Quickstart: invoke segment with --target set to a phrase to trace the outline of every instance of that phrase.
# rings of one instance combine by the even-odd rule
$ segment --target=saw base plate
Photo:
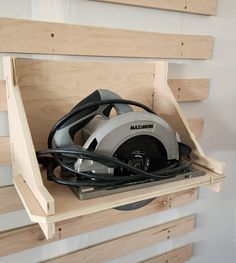
[[[205,175],[205,172],[192,167],[191,167],[183,173],[177,174],[175,177],[161,180],[157,180],[147,179],[145,180],[128,183],[123,184],[118,187],[109,187],[105,188],[99,187],[82,187],[72,186],[70,187],[77,197],[81,200],[85,200],[93,198],[105,196],[133,190],[145,187],[148,187],[172,182],[196,177]]]

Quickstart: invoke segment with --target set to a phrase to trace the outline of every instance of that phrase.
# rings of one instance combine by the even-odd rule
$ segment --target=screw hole
[[[167,236],[167,239],[171,238],[169,237],[171,236]]]
[[[184,42],[182,42],[181,44],[183,47],[184,43]]]
[[[187,10],[187,6],[183,7],[186,9],[184,10]]]
[[[51,37],[54,38],[54,33],[51,33]]]
[[[178,88],[178,91],[182,90],[180,89],[182,88]]]
[[[61,231],[63,229],[59,228],[58,231]]]

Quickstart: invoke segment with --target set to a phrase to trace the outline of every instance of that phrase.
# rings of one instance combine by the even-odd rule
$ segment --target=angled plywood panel
[[[24,20],[0,18],[0,52],[28,53],[45,54],[79,55],[100,56],[133,57],[168,58],[205,59],[210,59],[212,54],[213,38],[209,36],[185,35],[169,34],[146,32],[118,29],[74,25]]]
[[[90,215],[63,221],[56,224],[56,234],[54,238],[50,240],[46,240],[41,229],[38,225],[32,225],[4,232],[0,232],[0,256],[2,256],[18,252],[48,243],[53,242],[59,239],[63,239],[77,235],[123,222],[148,215],[160,212],[172,208],[189,204],[195,202],[197,199],[198,192],[196,188],[185,191],[183,191],[158,198],[146,206],[136,210],[123,212],[118,210],[112,209]],[[12,242],[12,237],[14,237],[14,242]]]
[[[97,0],[95,1],[110,3],[122,4],[127,5],[143,7],[160,9],[176,11],[184,12],[189,13],[193,13],[205,15],[214,15],[216,14],[217,2],[216,0]]]
[[[60,257],[46,261],[52,263],[65,263],[63,262],[71,263],[75,263],[80,262],[87,263],[94,262],[94,258],[96,254],[96,263],[100,263],[120,257],[145,248],[159,243],[168,239],[184,235],[190,232],[194,229],[195,220],[195,216],[192,215],[187,217],[176,220],[157,226],[147,229],[110,241],[94,246]]]
[[[191,259],[193,250],[193,246],[194,245],[190,244],[167,252],[163,254],[147,260],[141,262],[144,263],[182,263],[186,262]]]
[[[203,101],[202,100],[207,100],[209,93],[209,86],[210,80],[208,79],[168,79],[168,84],[173,94],[178,102]]]

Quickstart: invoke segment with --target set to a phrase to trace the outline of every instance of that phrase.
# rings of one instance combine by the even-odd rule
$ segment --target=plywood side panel
[[[14,19],[0,18],[0,52],[28,53],[47,54],[78,55],[101,56],[126,57],[172,58],[210,59],[212,54],[213,38],[210,36],[184,35],[156,33],[118,29],[88,26],[84,26],[64,24]]]
[[[0,111],[7,111],[7,104],[6,89],[5,82],[4,80],[0,80]]]
[[[184,246],[171,251],[165,253],[161,255],[155,257],[148,260],[142,261],[142,263],[182,263],[186,262],[191,259],[193,250],[193,245],[191,244]]]
[[[168,79],[168,84],[173,94],[178,102],[179,102],[200,101],[205,100],[208,98],[209,92],[209,88],[210,80],[208,79]]]
[[[225,163],[220,162],[204,155],[204,153],[201,147],[197,141],[195,135],[191,132],[190,127],[183,113],[173,95],[167,83],[167,70],[168,66],[166,62],[156,63],[156,67],[155,74],[156,76],[154,92],[154,102],[153,107],[156,112],[168,122],[171,124],[175,131],[179,133],[181,140],[192,148],[194,161],[197,164],[212,171],[221,175],[224,174]]]
[[[124,212],[119,210],[111,209],[97,213],[56,223],[56,234],[54,238],[50,240],[46,240],[39,225],[33,225],[0,233],[0,256],[2,256],[18,252],[58,240],[66,238],[109,226],[137,218],[156,213],[172,208],[189,204],[194,202],[197,200],[198,190],[196,188],[183,191],[177,193],[166,195],[156,199],[145,207],[136,210]],[[14,242],[12,242],[13,236],[14,238]]]
[[[95,1],[110,3],[123,4],[127,5],[144,7],[168,10],[177,11],[189,13],[193,13],[207,15],[215,15],[216,13],[217,1],[215,0],[97,0]]]
[[[13,178],[22,175],[24,179],[27,183],[30,188],[32,192],[37,198],[40,205],[46,215],[54,214],[54,200],[48,192],[43,184],[41,175],[35,153],[35,151],[30,133],[30,132],[19,88],[15,83],[14,62],[13,58],[8,58],[4,57],[3,60],[3,66],[4,78],[6,79],[6,83],[8,98],[8,108],[9,124],[11,140],[12,148],[11,146],[12,158],[12,162]]]
[[[23,205],[14,187],[13,186],[9,186],[7,187],[0,187],[0,214],[11,212],[22,209],[24,209]]]
[[[11,156],[10,141],[10,137],[0,137],[0,165],[7,165],[11,163]]]
[[[93,262],[96,254],[96,262],[98,263],[107,261],[122,256],[159,243],[165,240],[184,235],[190,232],[194,229],[195,220],[195,216],[194,215],[176,220],[157,226],[144,230],[110,241],[94,246],[60,257],[47,261],[45,262],[65,263],[63,262],[71,263],[75,263],[79,262],[88,263]]]

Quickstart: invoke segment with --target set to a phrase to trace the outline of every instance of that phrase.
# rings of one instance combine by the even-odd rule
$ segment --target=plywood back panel
[[[80,101],[85,97],[97,89],[109,89],[115,91],[122,97],[143,103],[152,108],[152,98],[154,82],[154,65],[145,63],[107,63],[50,61],[36,60],[16,59],[15,65],[18,85],[19,85],[33,139],[36,149],[40,149],[46,146],[47,136],[54,123],[76,105]]]
[[[88,26],[84,26],[64,24],[4,18],[0,18],[0,52],[30,53],[45,54],[79,55],[100,56],[127,57],[173,58],[210,59],[212,54],[213,38],[209,36],[168,34],[117,29]]]
[[[183,12],[200,14],[207,15],[215,15],[216,13],[217,1],[215,0],[95,0],[97,1],[111,3],[122,4],[136,6],[160,9],[178,11]]]

